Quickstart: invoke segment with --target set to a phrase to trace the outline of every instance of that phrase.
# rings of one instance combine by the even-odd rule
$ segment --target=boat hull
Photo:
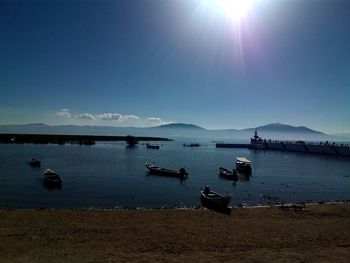
[[[148,144],[147,143],[146,148],[151,149],[160,149],[160,146],[158,145],[152,145]]]
[[[231,198],[230,196],[223,196],[217,193],[213,192],[212,191],[207,194],[202,191],[201,192],[201,200],[205,205],[209,205],[222,207],[226,207],[230,204]]]
[[[234,180],[238,179],[237,178],[237,175],[235,170],[233,170],[233,172],[223,167],[218,167],[219,175],[227,179]]]
[[[61,185],[62,183],[62,181],[60,177],[58,176],[56,177],[45,177],[44,180],[44,184],[49,185]]]
[[[44,172],[43,176],[44,175],[43,181],[43,185],[49,187],[61,187],[62,183],[62,179],[61,178],[55,171],[48,169]]]
[[[252,169],[250,165],[248,164],[244,164],[236,163],[236,169],[238,172],[243,173],[247,175],[250,175],[252,171]]]
[[[39,160],[35,159],[31,159],[30,158],[29,163],[32,167],[40,167],[41,166],[41,162]]]
[[[184,172],[173,170],[163,168],[147,163],[146,162],[146,167],[148,168],[150,173],[160,175],[173,177],[177,177],[183,179],[187,177],[189,175],[185,172]]]

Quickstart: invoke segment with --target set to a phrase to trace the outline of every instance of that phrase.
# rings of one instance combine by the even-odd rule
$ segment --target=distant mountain
[[[201,127],[193,124],[177,123],[172,123],[170,124],[162,125],[152,128],[158,128],[175,129],[194,129],[207,130]]]
[[[320,135],[327,135],[323,133],[318,131],[313,130],[304,126],[300,126],[298,127],[285,124],[277,123],[273,123],[262,126],[261,126],[254,128],[243,129],[243,131],[248,131],[253,132],[258,129],[258,132],[268,132],[295,133],[315,134]]]
[[[34,123],[30,124],[10,125],[0,125],[0,133],[19,133],[26,134],[24,133],[31,134],[57,134],[78,135],[126,135],[122,128],[110,126],[89,126],[67,125],[57,125],[53,126],[40,123]]]
[[[53,126],[40,123],[35,123],[31,124],[11,125],[0,125],[0,133],[44,134],[55,134],[78,135],[118,135],[123,136],[127,135],[142,136],[150,136],[172,138],[193,138],[190,140],[196,140],[202,138],[209,138],[213,140],[219,140],[230,141],[238,139],[240,140],[249,141],[257,128],[259,134],[262,138],[271,139],[285,139],[324,140],[340,140],[337,137],[328,135],[318,131],[313,130],[303,126],[299,127],[278,123],[274,123],[262,126],[240,130],[231,129],[221,130],[209,130],[193,124],[175,123],[153,127],[144,128],[130,127],[98,126],[57,125]]]

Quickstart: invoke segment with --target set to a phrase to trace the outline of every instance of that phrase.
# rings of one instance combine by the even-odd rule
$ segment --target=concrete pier
[[[287,151],[307,153],[318,154],[323,154],[339,156],[346,156],[350,157],[350,146],[339,144],[331,143],[333,144],[325,143],[306,143],[294,142],[272,141],[274,142],[269,141],[264,143],[258,147],[252,144],[235,144],[217,143],[216,146],[218,148],[247,148],[257,150],[270,150]]]
[[[231,144],[221,143],[217,143],[216,146],[218,148],[249,148],[250,144]]]

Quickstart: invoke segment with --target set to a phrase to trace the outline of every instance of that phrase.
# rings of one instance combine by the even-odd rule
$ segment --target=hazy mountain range
[[[153,127],[142,128],[130,127],[98,126],[59,125],[55,126],[47,125],[42,123],[35,123],[31,124],[11,125],[0,125],[0,133],[15,133],[38,134],[61,134],[84,135],[123,135],[146,136],[157,136],[171,138],[208,138],[218,140],[224,140],[245,139],[248,141],[253,135],[255,130],[258,130],[258,134],[263,138],[280,139],[293,139],[316,140],[341,140],[342,138],[326,134],[303,126],[297,127],[289,125],[277,123],[273,123],[257,127],[242,129],[209,130],[193,124],[175,123]]]

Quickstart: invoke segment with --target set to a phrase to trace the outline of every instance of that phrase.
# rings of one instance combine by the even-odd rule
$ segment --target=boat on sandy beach
[[[250,163],[252,162],[244,157],[237,157],[236,159],[235,166],[236,164],[236,169],[238,172],[245,173],[245,174],[250,175],[252,171],[252,170]]]
[[[207,186],[203,189],[205,190],[201,190],[201,201],[205,204],[209,205],[222,207],[226,207],[229,205],[231,198],[229,195],[225,196],[218,193],[210,190],[208,186]]]
[[[45,186],[61,186],[62,182],[62,180],[58,174],[54,171],[50,169],[46,169],[43,175],[44,175],[44,182],[43,182]]]
[[[231,171],[223,167],[218,167],[219,175],[223,177],[231,180],[235,180],[237,179],[237,175],[236,170]]]
[[[29,160],[29,164],[33,167],[39,167],[41,165],[41,161],[37,159],[33,158],[30,158]]]
[[[146,167],[148,168],[151,173],[156,174],[167,176],[169,176],[178,177],[183,179],[187,177],[188,175],[188,174],[183,167],[179,171],[175,170],[172,170],[164,168],[159,167],[155,165],[149,163],[145,163]]]

